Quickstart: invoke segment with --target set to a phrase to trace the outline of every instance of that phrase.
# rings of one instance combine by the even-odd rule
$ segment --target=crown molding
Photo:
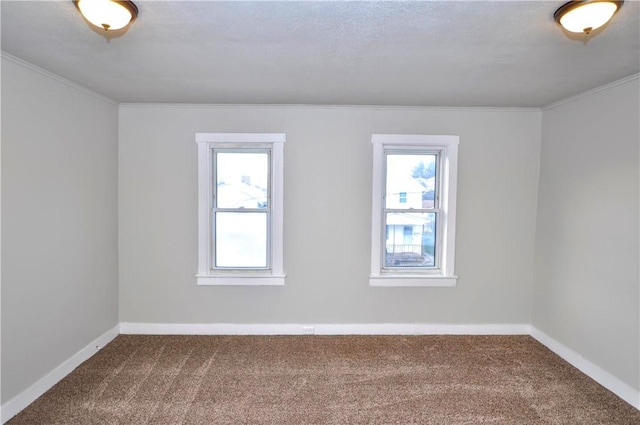
[[[578,94],[552,103],[541,108],[543,112],[573,101],[596,94],[603,91],[640,79],[640,72],[627,77],[614,81]]]
[[[0,55],[2,59],[6,59],[14,63],[65,85],[98,99],[113,105],[118,106],[121,104],[115,100],[94,91],[71,81],[19,58],[3,51],[0,51]]]

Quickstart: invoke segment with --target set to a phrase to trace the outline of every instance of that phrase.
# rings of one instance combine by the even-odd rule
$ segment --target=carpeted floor
[[[286,425],[309,424],[564,424],[640,424],[640,412],[597,384],[528,336],[270,336],[254,337],[226,336],[127,336],[121,335],[8,423],[12,425],[31,424],[132,424],[279,424]]]

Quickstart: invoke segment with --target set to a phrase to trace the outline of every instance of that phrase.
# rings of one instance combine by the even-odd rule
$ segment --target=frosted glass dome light
[[[86,20],[97,27],[102,28],[106,31],[118,30],[124,28],[137,17],[138,10],[134,3],[130,1],[102,0],[74,0],[74,3]]]
[[[619,9],[624,1],[600,0],[579,0],[577,1],[570,1],[562,6],[555,12],[554,17],[557,22],[568,31],[576,33],[580,33],[589,34],[591,31],[600,27],[607,23]]]

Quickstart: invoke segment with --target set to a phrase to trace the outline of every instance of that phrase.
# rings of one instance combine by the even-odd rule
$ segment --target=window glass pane
[[[216,212],[214,220],[215,238],[214,253],[215,259],[214,263],[216,267],[243,268],[267,268],[267,212]]]
[[[217,152],[215,165],[216,175],[216,208],[267,208],[268,192],[269,154],[265,152]]]
[[[437,218],[436,213],[418,213],[405,212],[401,213],[386,213],[385,262],[384,268],[425,267],[435,267],[436,222]]]
[[[433,154],[386,154],[386,187],[385,208],[391,209],[426,208],[435,208],[436,162],[437,155]]]

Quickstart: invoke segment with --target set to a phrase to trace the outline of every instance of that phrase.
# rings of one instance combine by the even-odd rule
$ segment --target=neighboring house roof
[[[417,181],[424,189],[424,191],[434,191],[435,185],[435,177],[424,179],[426,178],[416,178],[415,181]]]
[[[398,194],[402,192],[411,193],[421,193],[427,190],[417,179],[411,178],[405,178],[403,179],[391,179],[387,181],[387,195]]]
[[[387,199],[387,207],[416,208],[422,208],[422,193],[427,190],[414,178],[405,178],[403,179],[391,179],[387,181],[386,195]],[[399,201],[399,193],[406,193],[406,197],[405,202],[401,203]]]
[[[222,183],[217,186],[218,199],[224,202],[223,208],[256,208],[267,202],[267,190],[262,188],[241,183]]]

